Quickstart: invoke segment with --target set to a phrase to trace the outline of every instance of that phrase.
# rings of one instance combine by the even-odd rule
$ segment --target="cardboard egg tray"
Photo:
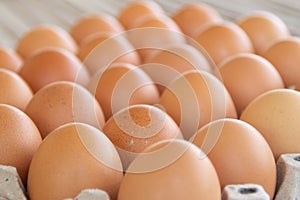
[[[115,16],[120,8],[129,2],[129,0],[122,1],[118,0],[91,0],[83,1],[67,0],[63,1],[57,0],[52,1],[44,0],[39,1],[31,0],[27,1],[2,1],[0,4],[0,22],[1,26],[0,31],[1,45],[14,48],[18,38],[32,27],[44,23],[51,24],[55,24],[67,30],[81,16],[87,14],[104,12]],[[272,12],[279,16],[287,25],[292,34],[296,36],[300,35],[299,25],[300,11],[300,2],[293,0],[287,0],[283,1],[277,0],[273,1],[263,0],[246,0],[242,1],[234,0],[223,1],[219,0],[202,0],[201,2],[207,3],[217,9],[224,18],[232,21],[242,14],[252,10],[267,10]],[[290,200],[300,199],[300,189],[299,185],[300,177],[300,154],[286,154],[281,156],[277,162],[277,188],[275,200]],[[23,200],[27,199],[26,193],[15,168],[7,166],[0,166],[0,200]],[[264,200],[270,198],[261,186],[249,183],[241,185],[229,185],[224,188],[223,192],[222,199],[227,200]],[[94,189],[88,189],[81,192],[75,199],[78,200],[92,199],[105,200],[109,199],[108,195],[103,191]],[[192,2],[191,0],[176,0],[172,1],[156,0],[164,8],[167,13],[171,13],[185,3]]]

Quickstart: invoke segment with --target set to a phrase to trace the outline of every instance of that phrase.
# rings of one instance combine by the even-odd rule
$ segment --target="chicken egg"
[[[30,166],[28,177],[28,193],[31,200],[61,200],[70,197],[74,197],[84,189],[97,188],[106,191],[109,195],[111,200],[117,200],[117,196],[120,183],[123,177],[123,172],[121,162],[118,153],[113,145],[103,133],[97,129],[89,125],[81,123],[69,123],[56,129],[45,138],[33,156]]]
[[[210,23],[215,23],[220,22],[223,20],[219,13],[212,7],[206,4],[202,3],[191,3],[183,6],[179,9],[173,14],[172,18],[178,25],[181,29],[183,33],[191,37],[193,37],[197,31],[207,24]]]
[[[195,33],[195,39],[208,53],[217,65],[224,59],[229,56],[239,53],[253,53],[254,51],[252,44],[249,38],[245,32],[238,26],[233,23],[229,22],[224,22],[222,23],[214,23],[206,25],[205,28],[201,29],[196,35]]]
[[[89,82],[90,76],[86,68],[79,60],[76,56],[69,52],[63,49],[55,48],[45,48],[38,51],[31,56],[27,59],[26,59],[22,68],[19,73],[22,76],[32,89],[34,93],[44,86],[50,83],[57,81],[75,81],[80,84],[85,86]]]
[[[0,47],[0,68],[4,68],[12,71],[17,72],[19,71],[22,65],[23,61],[19,55],[13,50],[9,48],[4,47]]]
[[[284,22],[280,18],[273,14],[269,12],[265,11],[254,11],[249,13],[248,13],[237,20],[237,24],[246,32],[250,39],[254,47],[256,53],[261,54],[276,40],[285,38],[289,36],[290,34],[288,29]]]
[[[116,113],[108,120],[103,128],[103,131],[116,147],[120,155],[123,165],[123,169],[126,171],[127,168],[132,161],[138,154],[143,152],[146,148],[159,141],[166,139],[183,138],[179,128],[172,118],[168,116],[165,112],[156,107],[148,105],[140,104],[127,107],[123,109]]]
[[[195,70],[184,73],[172,82],[164,91],[161,96],[159,103],[162,108],[172,117],[180,128],[185,139],[190,139],[195,132],[201,127],[213,120],[228,117],[233,118],[237,118],[236,110],[230,95],[220,80],[208,72]]]
[[[123,27],[122,26],[118,21],[117,19],[110,15],[103,13],[100,14],[88,15],[80,18],[71,28],[70,33],[78,44],[81,45],[85,38],[96,33],[103,32],[113,33],[115,34],[119,33],[123,31]]]
[[[177,139],[173,140],[167,140],[156,143],[148,148],[133,161],[125,174],[120,187],[118,198],[118,200],[171,200],[181,200],[185,199],[192,200],[197,200],[201,199],[210,200],[220,200],[221,196],[220,185],[216,171],[210,160],[206,157],[203,157],[203,152],[194,145],[186,141]]]
[[[7,165],[15,167],[23,182],[24,186],[26,186],[28,172],[30,163],[33,155],[36,150],[42,141],[41,136],[38,129],[34,123],[25,113],[18,109],[12,106],[4,104],[0,104],[0,142],[0,165]]]
[[[274,195],[276,183],[276,164],[271,150],[268,144],[259,132],[252,126],[242,121],[235,119],[220,119],[210,123],[200,129],[193,138],[193,143],[203,150],[215,167],[219,178],[222,189],[229,184],[241,184],[252,183],[261,185],[266,191],[272,199]]]
[[[33,28],[22,36],[19,41],[16,48],[17,52],[24,58],[26,58],[33,54],[36,50],[38,50],[42,49],[46,47],[53,47],[66,49],[72,53],[76,53],[77,51],[77,46],[75,42],[68,32],[57,26],[51,25],[40,25],[42,26],[35,27]]]
[[[282,79],[280,75],[274,66],[268,61],[262,57],[254,54],[244,53],[240,54],[237,54],[229,57],[219,64],[219,70],[224,84],[231,96],[233,100],[239,116],[249,103],[261,94],[267,91],[280,88],[284,88],[284,84]]]

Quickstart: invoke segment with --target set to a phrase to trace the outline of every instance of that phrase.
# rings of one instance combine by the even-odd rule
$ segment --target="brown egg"
[[[141,104],[154,104],[158,103],[159,99],[159,93],[155,85],[147,74],[141,69],[133,65],[126,63],[115,63],[94,76],[91,81],[88,87],[89,91],[95,96],[102,108],[104,112],[105,118],[108,119],[112,116],[112,114],[130,105]]]
[[[40,144],[42,140],[39,132],[37,128],[33,122],[28,116],[18,109],[12,106],[4,104],[0,104],[0,142],[0,165],[7,165],[16,167],[17,171],[21,178],[24,185],[26,186],[28,172],[30,163],[33,155],[36,150]]]
[[[19,41],[17,47],[16,46],[17,51],[22,57],[26,58],[33,54],[36,50],[39,50],[46,47],[54,47],[66,49],[72,53],[76,53],[77,51],[77,46],[75,42],[71,36],[66,31],[61,28],[57,26],[49,25],[45,25],[43,26],[39,26],[32,29],[25,34],[23,36]]]
[[[134,27],[137,21],[138,21],[145,16],[150,15],[156,16],[157,15],[164,14],[164,12],[160,6],[155,2],[153,1],[142,0],[138,1],[132,2],[121,9],[118,18],[119,20],[123,25],[126,29],[130,29]]]
[[[295,153],[300,152],[300,147],[298,142],[300,139],[300,126],[299,122],[300,108],[300,92],[288,89],[278,89],[267,92],[263,94],[258,97],[248,105],[242,114],[240,119],[247,122],[256,128],[264,137],[269,144],[272,150],[276,160],[278,159],[281,154],[291,153]]]
[[[17,72],[19,71],[22,65],[23,61],[19,55],[13,50],[9,48],[2,47],[2,49],[0,46],[0,68],[4,68],[12,71]]]
[[[72,54],[64,49],[54,48],[46,48],[36,52],[30,57],[25,61],[23,66],[19,73],[28,83],[34,92],[36,92],[41,88],[50,83],[57,81],[75,81],[80,84],[84,86],[88,83],[90,78],[89,74],[87,70],[77,58],[77,57]]]
[[[140,20],[135,27],[136,29],[131,30],[127,32],[127,38],[138,51],[143,61],[147,60],[147,58],[153,55],[158,50],[164,49],[167,46],[177,44],[181,44],[185,43],[186,39],[177,25],[172,19],[167,16],[163,15],[156,16],[148,15]]]
[[[170,84],[168,88],[166,88],[161,96],[159,103],[165,110],[175,121],[180,127],[185,139],[190,139],[193,134],[201,127],[213,120],[227,117],[236,118],[237,114],[232,100],[228,92],[222,82],[213,75],[207,72],[193,70],[185,73]]]
[[[118,22],[116,18],[110,15],[103,13],[100,14],[88,15],[80,18],[71,28],[70,33],[78,44],[81,44],[84,39],[91,35],[95,34],[96,33],[102,32],[115,33],[113,34],[119,33],[123,31],[123,29],[122,25]]]
[[[286,87],[290,87],[296,85],[300,83],[300,72],[299,68],[300,62],[300,38],[296,37],[291,37],[289,38],[280,40],[271,45],[263,54],[263,56],[267,59],[273,64],[280,74],[284,82]]]
[[[273,89],[284,88],[284,83],[278,72],[272,64],[264,58],[254,54],[243,53],[231,56],[224,60],[219,66],[220,73],[224,84],[231,96],[237,109],[238,114],[239,116],[249,103],[261,94],[265,92]]]
[[[236,23],[246,32],[250,39],[254,47],[256,53],[261,54],[276,40],[285,38],[289,36],[290,34],[288,29],[284,22],[280,18],[273,14],[269,12],[265,11],[255,11],[247,14],[241,17]]]
[[[1,87],[0,94],[0,103],[7,104],[11,105],[18,108],[22,110],[24,110],[28,103],[31,99],[33,95],[32,91],[31,90],[27,83],[17,74],[9,70],[4,69],[0,69],[0,89]]]
[[[31,200],[61,200],[70,197],[74,197],[83,189],[97,188],[106,191],[110,196],[110,200],[116,200],[119,187],[123,174],[121,162],[118,154],[114,146],[102,132],[95,128],[86,124],[78,123],[70,123],[55,129],[42,143],[34,155],[30,167],[28,177],[28,192]]]
[[[252,44],[246,33],[238,26],[232,23],[228,22],[222,22],[224,23],[212,24],[208,25],[200,31],[200,32],[196,34],[195,39],[199,44],[203,46],[212,58],[217,65],[224,59],[229,56],[239,53],[253,53],[254,51]]]
[[[201,29],[204,26],[209,23],[214,23],[223,21],[223,20],[219,13],[212,7],[207,4],[201,3],[191,3],[183,6],[174,13],[172,17],[173,19],[178,25],[181,29],[183,33],[187,34],[188,36],[193,37],[197,31]]]
[[[27,113],[36,124],[40,131],[43,138],[44,138],[52,131],[58,127],[64,124],[72,122],[80,122],[89,124],[97,128],[101,129],[105,122],[104,116],[101,108],[95,98],[85,88],[75,83],[62,81],[50,84],[46,86],[37,92],[33,97],[26,108],[25,112]]]
[[[270,148],[268,144],[258,131],[250,125],[242,121],[234,119],[219,119],[221,120],[214,121],[201,128],[197,133],[193,139],[193,143],[203,150],[215,167],[221,184],[222,189],[229,184],[241,184],[252,183],[261,185],[269,195],[271,199],[273,199],[276,183],[276,165]]]
[[[140,58],[134,47],[130,43],[127,39],[125,34],[121,34],[114,36],[110,34],[104,34],[99,33],[89,37],[84,41],[79,53],[79,58],[81,58],[89,71],[92,75],[96,74],[98,70],[105,68],[113,63],[119,62],[123,62],[130,63],[134,65],[140,65]]]
[[[182,140],[167,140],[153,145],[135,159],[130,166],[123,179],[119,191],[118,200],[168,200],[181,200],[185,199],[192,200],[197,200],[201,199],[210,200],[221,200],[221,194],[219,180],[213,165],[207,157],[202,157],[203,153],[200,149],[186,141]]]
[[[129,165],[136,156],[144,151],[146,148],[155,143],[166,139],[183,138],[179,128],[173,119],[164,112],[158,108],[153,106],[140,104],[127,107],[121,110],[112,116],[107,122],[103,128],[103,131],[110,140],[114,144],[118,151],[123,165],[123,169],[126,170]]]
[[[98,33],[86,38],[83,42],[82,46],[80,48],[78,55],[79,58],[86,63],[90,63],[90,60],[93,59],[94,55],[98,55],[102,57],[106,57],[107,63],[112,64],[110,63],[125,62],[130,63],[136,65],[140,65],[140,60],[139,56],[135,50],[131,51],[128,49],[134,48],[123,38],[123,41],[118,39],[117,37],[121,37],[123,36],[117,36],[114,38],[113,34],[107,33]],[[95,69],[101,68],[106,66],[103,60],[98,58],[95,62]],[[128,48],[127,52],[121,52],[123,47]],[[92,71],[90,72],[94,73],[94,68],[90,67]],[[101,54],[103,50],[106,51],[105,54]],[[101,66],[101,60],[104,63]],[[94,66],[92,63],[92,65],[88,64],[88,66]],[[108,55],[110,52],[110,56]],[[128,45],[128,47],[125,46]]]

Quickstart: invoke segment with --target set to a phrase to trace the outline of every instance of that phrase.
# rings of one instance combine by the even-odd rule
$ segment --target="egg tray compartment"
[[[280,156],[277,162],[277,191],[274,200],[295,200],[300,199],[300,189],[299,185],[300,181],[300,154],[284,154]],[[28,200],[24,187],[15,167],[7,166],[0,166],[0,200]],[[239,185],[228,185],[224,188],[222,196],[222,200],[269,200],[269,196],[260,185],[252,184],[241,184]],[[101,190],[95,189],[85,189],[75,197],[74,200],[110,200],[106,192]],[[71,198],[64,200],[73,200]]]

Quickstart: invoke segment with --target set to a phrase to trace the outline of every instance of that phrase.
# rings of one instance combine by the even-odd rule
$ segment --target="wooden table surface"
[[[72,24],[80,17],[87,14],[98,13],[105,12],[116,16],[121,8],[131,1],[127,0],[44,0],[0,0],[0,45],[14,48],[17,42],[18,38],[32,27],[41,24],[56,24],[67,30],[69,30]],[[243,14],[253,10],[266,10],[272,12],[281,18],[288,26],[292,34],[295,35],[300,36],[300,1],[296,0],[225,0],[227,1],[219,0],[175,0],[171,1],[163,0],[156,0],[165,10],[167,14],[171,15],[177,9],[185,3],[196,2],[203,2],[215,7],[226,20],[233,20]]]

